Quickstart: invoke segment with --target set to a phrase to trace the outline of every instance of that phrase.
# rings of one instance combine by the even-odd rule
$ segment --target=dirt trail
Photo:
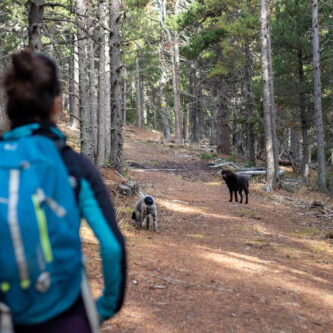
[[[136,230],[130,219],[130,213],[136,199],[115,198],[119,219],[127,241],[129,268],[127,296],[123,310],[113,319],[105,324],[103,332],[157,332],[161,333],[186,332],[333,332],[333,242],[324,238],[326,229],[333,228],[332,220],[316,218],[304,214],[304,208],[291,206],[288,202],[278,202],[260,190],[258,185],[250,184],[249,205],[228,202],[229,196],[226,185],[190,149],[173,147],[146,142],[148,133],[131,129],[127,132],[125,144],[125,156],[130,166],[128,175],[140,183],[144,192],[156,196],[159,213],[160,234],[144,230]],[[94,291],[98,295],[101,287],[101,274],[96,272],[99,262],[96,247],[87,230],[82,230],[89,259],[89,271]],[[310,202],[314,197],[323,198],[318,194],[311,194],[307,198]],[[102,171],[107,181],[110,173]],[[292,196],[283,191],[277,194]]]

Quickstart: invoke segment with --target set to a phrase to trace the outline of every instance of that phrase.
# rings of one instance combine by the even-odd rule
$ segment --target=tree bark
[[[261,30],[261,59],[262,71],[263,93],[264,122],[265,128],[265,144],[266,152],[267,174],[267,187],[268,191],[275,189],[275,166],[274,162],[273,139],[272,135],[271,114],[271,109],[270,105],[271,101],[270,94],[269,71],[268,50],[268,39],[267,41],[269,35],[268,31],[269,27],[268,18],[268,0],[260,0],[261,16],[260,14]]]
[[[188,104],[184,103],[184,107],[183,122],[183,139],[185,143],[188,139]]]
[[[314,101],[315,121],[316,129],[317,147],[318,169],[318,174],[317,183],[319,191],[327,191],[326,180],[325,151],[324,153],[324,135],[322,114],[321,91],[321,81],[320,58],[319,40],[318,13],[318,0],[313,0],[312,5],[312,22],[313,36],[312,40],[313,44],[313,56],[314,78]]]
[[[333,55],[331,58],[331,75],[330,79],[331,93],[331,119],[330,138],[331,162],[331,175],[329,183],[329,188],[330,192],[333,192]],[[333,51],[333,19],[331,19],[331,42],[332,40],[331,47]],[[331,5],[331,18],[333,18],[333,0],[332,0]]]
[[[142,121],[144,125],[147,125],[147,117],[146,100],[146,95],[145,86],[143,78],[143,75],[141,75],[140,78],[140,91],[141,97],[140,95],[141,106],[140,110],[141,108]]]
[[[156,109],[157,101],[156,94],[156,90],[153,86],[152,91],[152,101],[153,117],[153,129],[156,130],[157,130],[157,107]]]
[[[119,9],[120,5],[120,0],[114,0],[110,2],[110,28],[112,33],[110,35],[110,47],[111,75],[111,124],[112,130],[111,139],[112,137],[111,146],[111,155],[112,159],[111,161],[115,168],[120,172],[122,172],[123,166],[123,145],[122,122],[122,102],[121,79],[121,72],[120,43],[119,21],[120,17]]]
[[[306,99],[304,89],[305,84],[305,80],[303,62],[303,53],[300,48],[298,51],[298,73],[300,90],[299,91],[299,104],[301,120],[302,146],[301,174],[305,183],[309,182],[308,181],[309,169],[309,149],[308,120],[306,106]]]
[[[247,113],[247,142],[248,156],[249,160],[254,167],[256,165],[255,148],[255,139],[253,119],[253,104],[252,83],[251,62],[249,44],[248,38],[245,43],[245,89],[246,93]]]
[[[181,106],[180,89],[180,84],[179,67],[180,63],[179,50],[179,32],[175,29],[174,36],[174,58],[175,64],[174,62],[175,70],[175,76],[176,92],[176,96],[175,100],[177,101],[178,115],[178,119],[180,130],[181,133],[182,131],[182,110]],[[175,15],[177,16],[179,13],[179,0],[175,0]]]
[[[220,75],[219,77],[217,89],[217,95],[218,101],[217,114],[216,118],[217,118],[216,124],[217,128],[217,153],[222,154],[231,155],[230,136],[230,131],[228,119],[228,109],[226,95],[226,84],[223,75]]]
[[[270,34],[271,29],[269,23],[269,15],[268,18],[268,26],[267,33],[268,31],[267,42],[267,56],[268,60],[269,78],[270,100],[270,108],[272,135],[273,150],[274,160],[274,175],[276,183],[279,179],[279,144],[277,136],[277,110],[275,104],[274,78],[273,73],[272,53],[271,44],[271,32]]]
[[[123,127],[125,127],[127,122],[127,72],[126,67],[124,67],[124,71],[123,88]]]
[[[142,93],[141,95],[140,70],[139,59],[137,55],[136,60],[136,92],[137,110],[137,126],[140,128],[142,128],[142,104],[141,99]]]
[[[218,77],[217,86],[216,88],[218,104],[217,105],[216,122],[217,130],[217,153],[222,154],[231,155],[230,134],[230,130],[229,126],[227,98],[226,93],[227,89],[226,88],[226,84],[224,76],[220,74]],[[220,46],[218,46],[216,51],[218,61],[223,62],[222,55],[222,50]]]
[[[106,118],[105,125],[106,140],[105,145],[105,160],[110,161],[112,157],[111,156],[111,100],[111,80],[110,49],[110,37],[108,33],[106,34],[105,48],[105,52],[106,66],[105,71],[106,93],[105,117]],[[109,8],[107,8],[107,13],[109,16]],[[105,26],[107,27],[109,26],[108,22]]]
[[[195,78],[196,78],[195,82],[195,86],[196,106],[196,115],[197,119],[196,126],[196,138],[197,136],[199,142],[203,139],[204,127],[204,123],[202,105],[202,78],[201,74],[200,65],[198,62],[195,67],[196,67]]]
[[[68,83],[69,87],[69,108],[70,122],[72,123],[74,118],[73,115],[74,115],[75,101],[75,87],[74,68],[74,42],[70,50],[69,63],[68,73],[69,77]]]
[[[215,108],[211,111],[210,128],[210,145],[215,145],[217,144],[217,140],[216,117],[217,113]]]
[[[84,23],[83,17],[86,13],[85,4],[85,0],[76,0],[76,7],[78,15],[77,18],[79,27],[78,30],[78,48],[79,70],[79,80],[80,88],[79,86],[80,94],[80,112],[81,120],[80,124],[81,144],[81,153],[88,157],[94,163],[94,145],[92,131],[91,117],[91,113],[89,99],[88,82],[89,78],[87,77],[88,67],[87,58],[88,60],[87,51],[86,34],[81,27],[84,27],[85,21]]]
[[[35,52],[40,52],[41,50],[41,33],[43,22],[43,17],[44,11],[43,0],[28,0],[29,9],[28,26],[28,31],[29,43],[28,45],[31,50]]]
[[[165,91],[167,77],[166,79],[166,63],[164,51],[164,40],[161,36],[159,51],[160,67],[161,71],[160,90],[160,94],[161,116],[163,134],[163,137],[168,140],[171,138],[170,132],[169,119],[168,121],[167,109]]]
[[[73,104],[72,109],[70,113],[71,117],[71,129],[78,129],[80,126],[80,106],[79,93],[80,95],[79,88],[79,68],[78,47],[78,42],[74,40],[73,47],[74,51],[73,54],[73,94],[74,92],[73,100]],[[78,36],[77,34],[76,38],[77,40]]]
[[[198,124],[197,117],[197,104],[196,97],[195,97],[190,100],[189,105],[189,111],[190,131],[190,139],[191,143],[197,143],[199,140],[197,128]],[[191,65],[189,76],[189,93],[191,96],[195,96],[195,67]]]
[[[101,166],[105,163],[106,159],[106,140],[109,140],[109,136],[106,135],[106,119],[108,115],[106,113],[107,98],[106,77],[106,36],[107,32],[104,27],[107,26],[107,15],[106,0],[100,0],[98,5],[99,27],[99,52],[98,81],[98,106],[97,110],[98,120],[97,155],[96,160],[97,165]]]
[[[95,159],[97,152],[97,139],[98,133],[97,110],[98,100],[97,93],[97,86],[96,71],[95,60],[94,45],[94,41],[90,38],[88,38],[87,41],[88,54],[89,64],[89,83],[88,87],[89,97],[89,104],[91,123],[91,132],[93,143],[93,154]]]

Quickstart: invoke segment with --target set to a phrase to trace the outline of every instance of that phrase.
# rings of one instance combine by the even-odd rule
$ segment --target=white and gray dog
[[[136,222],[136,227],[139,228],[144,228],[144,227],[146,223],[146,228],[148,229],[150,228],[151,218],[152,217],[154,225],[154,228],[155,232],[159,232],[157,230],[157,209],[155,201],[153,197],[149,195],[144,195],[136,202],[135,209],[132,214],[132,220],[133,218]]]

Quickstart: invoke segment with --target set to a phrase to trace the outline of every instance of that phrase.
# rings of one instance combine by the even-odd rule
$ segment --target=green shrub
[[[213,159],[218,157],[218,155],[214,153],[213,154],[205,153],[207,152],[202,152],[196,155],[201,159],[205,159],[208,160]]]

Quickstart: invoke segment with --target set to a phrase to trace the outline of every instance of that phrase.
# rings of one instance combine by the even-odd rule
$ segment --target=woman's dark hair
[[[34,121],[48,121],[50,116],[55,97],[59,95],[60,89],[57,71],[57,67],[54,61],[47,56],[41,54],[33,53],[29,50],[24,50],[16,54],[12,55],[12,65],[5,76],[4,81],[4,85],[7,97],[7,113],[13,127]]]

